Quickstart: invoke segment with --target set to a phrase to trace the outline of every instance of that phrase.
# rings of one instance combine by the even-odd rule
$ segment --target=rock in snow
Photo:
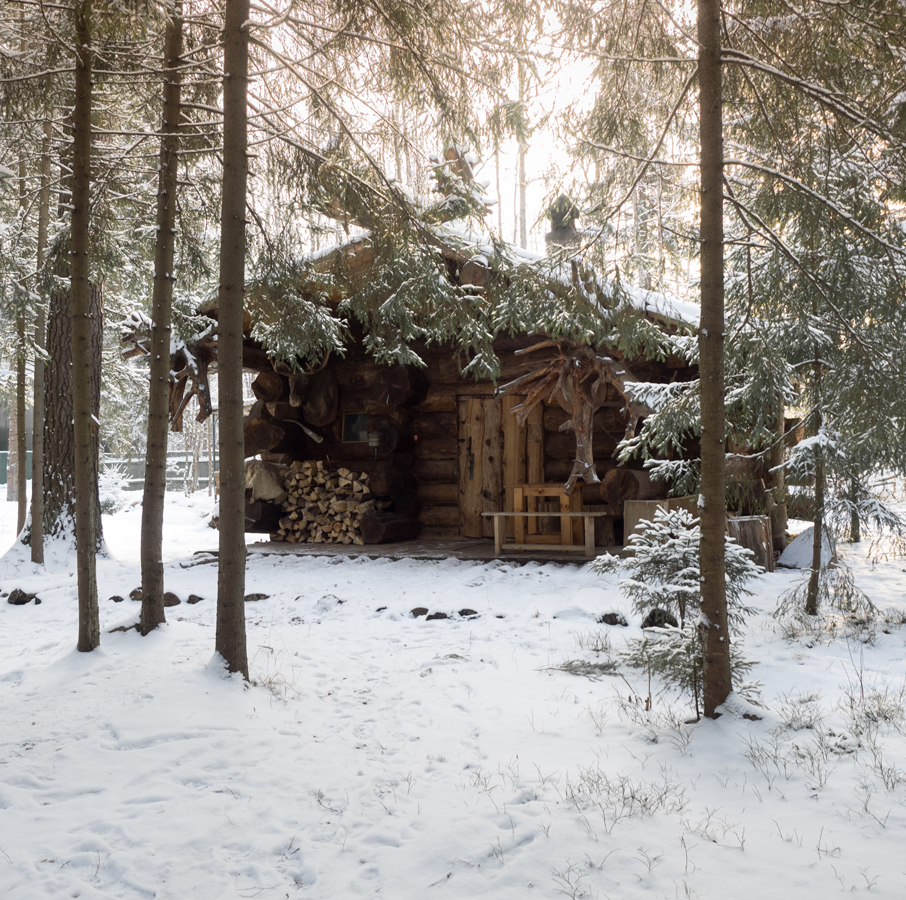
[[[795,537],[778,558],[776,565],[780,567],[799,569],[810,568],[812,563],[812,547],[814,531],[814,527],[810,527]],[[822,544],[821,563],[822,567],[836,560],[835,548],[826,528],[822,536]]]

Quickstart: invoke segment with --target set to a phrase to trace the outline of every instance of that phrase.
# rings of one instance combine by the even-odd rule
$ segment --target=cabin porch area
[[[584,554],[537,549],[508,551],[505,546],[500,555],[495,554],[495,544],[493,540],[464,537],[447,537],[443,538],[420,538],[386,544],[368,545],[316,544],[263,541],[247,544],[248,554],[272,555],[322,556],[383,558],[393,560],[413,559],[426,560],[454,559],[485,562],[497,559],[512,563],[564,563],[583,566],[590,561]],[[595,547],[596,555],[608,552],[615,555],[623,554],[623,547],[618,545]],[[217,556],[216,551],[205,551],[205,555]]]

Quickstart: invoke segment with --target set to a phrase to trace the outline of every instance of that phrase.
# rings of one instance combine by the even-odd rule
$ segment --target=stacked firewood
[[[279,520],[279,530],[272,536],[272,540],[292,542],[363,544],[361,525],[362,518],[389,506],[389,502],[376,499],[370,488],[370,477],[366,472],[357,473],[343,467],[332,469],[322,461],[295,461],[290,467],[285,480],[286,497],[281,506],[283,514]]]

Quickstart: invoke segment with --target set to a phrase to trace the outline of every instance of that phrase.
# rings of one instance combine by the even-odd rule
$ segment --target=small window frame
[[[341,439],[342,443],[368,443],[367,417],[367,413],[363,412],[343,413]]]

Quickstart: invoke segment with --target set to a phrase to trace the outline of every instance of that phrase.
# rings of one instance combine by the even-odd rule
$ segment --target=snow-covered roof
[[[494,241],[491,236],[462,221],[435,224],[431,229],[441,244],[450,247],[455,253],[480,266],[489,266],[491,258],[503,255],[512,265],[545,266],[551,278],[568,286],[574,285],[570,261],[543,256],[503,241]],[[619,290],[638,310],[649,317],[659,319],[668,324],[696,329],[699,323],[700,307],[696,304],[656,292],[620,283]],[[306,261],[316,265],[338,254],[355,255],[357,248],[369,246],[369,232],[364,232],[345,241],[318,250],[306,257]],[[616,294],[614,281],[596,272],[594,278],[597,286],[604,295]]]

